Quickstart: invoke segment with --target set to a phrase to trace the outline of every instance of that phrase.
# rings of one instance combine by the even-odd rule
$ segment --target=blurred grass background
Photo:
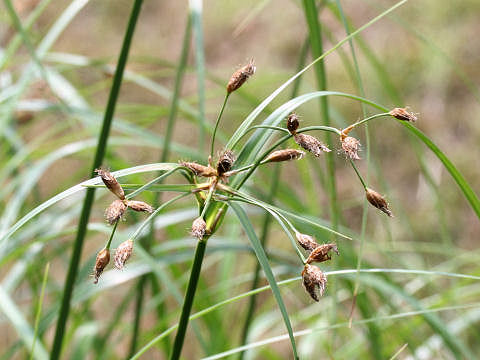
[[[37,72],[13,105],[13,116],[3,123],[1,170],[2,233],[33,208],[62,191],[87,179],[96,138],[132,2],[121,0],[113,2],[89,1],[74,17],[40,62],[51,73],[49,85]],[[407,105],[420,116],[416,125],[446,153],[478,194],[479,185],[480,42],[474,40],[479,31],[479,1],[411,1],[363,32],[354,41],[366,97],[389,108]],[[460,274],[480,275],[477,242],[480,230],[478,218],[440,162],[395,122],[376,120],[371,123],[371,186],[387,197],[396,216],[392,221],[369,208],[363,267],[442,271]],[[297,71],[300,53],[309,33],[300,1],[279,0],[230,2],[208,1],[203,4],[203,31],[206,73],[205,114],[210,129],[224,97],[224,86],[233,71],[253,56],[258,69],[254,77],[230,100],[222,122],[220,138],[223,144],[252,109]],[[132,45],[105,164],[115,170],[158,161],[170,106],[170,99],[189,10],[187,1],[145,1]],[[16,322],[5,304],[0,315],[0,355],[4,358],[24,358],[29,351],[22,344],[21,316],[33,327],[46,262],[51,262],[39,330],[47,351],[52,340],[54,320],[82,197],[73,196],[49,209],[22,228],[3,249],[0,265],[2,294],[12,300],[19,315]],[[111,197],[104,191],[98,191],[83,257],[67,339],[65,358],[126,358],[131,348],[132,320],[134,316],[134,280],[144,271],[147,255],[136,255],[124,273],[109,271],[95,288],[88,276],[95,256],[110,232],[102,217]],[[440,312],[433,321],[419,316],[332,329],[299,338],[298,345],[303,358],[389,358],[407,342],[398,358],[463,358],[478,353],[478,309]],[[195,203],[186,200],[158,218],[152,266],[163,291],[147,293],[139,341],[140,346],[177,321],[194,244],[187,231],[195,212]],[[455,306],[478,302],[480,290],[478,282],[427,275],[386,274],[361,276],[360,294],[353,320],[444,306]],[[210,240],[208,257],[194,307],[198,310],[248,290],[256,260],[235,218],[227,218],[222,230]],[[352,278],[331,277],[325,298],[313,305],[297,281],[282,289],[295,330],[332,326],[349,320]],[[291,211],[327,220],[329,206],[323,164],[309,157],[304,164],[285,164],[275,204]],[[197,328],[188,332],[184,356],[191,360],[239,346],[241,325],[247,302],[243,301],[195,321]],[[199,105],[194,51],[191,47],[174,134],[171,161],[183,159],[206,161],[207,149],[197,152]],[[335,160],[342,230],[359,239],[364,191],[341,154]],[[27,34],[36,47],[72,1],[14,0],[15,8],[24,25],[40,7],[44,7]],[[329,90],[358,94],[350,51],[347,44],[325,59]],[[286,332],[270,292],[261,294],[249,339],[250,343]],[[0,67],[0,111],[8,115],[9,92],[20,80],[32,58],[23,44]],[[270,254],[278,279],[298,276],[300,269],[285,235],[272,223],[269,239]],[[393,1],[341,1],[352,28],[359,27],[396,2]],[[346,36],[334,1],[318,1],[326,50]],[[359,102],[331,97],[331,123],[339,128],[363,118]],[[338,241],[341,255],[326,270],[355,269],[359,242]],[[247,352],[249,358],[290,358],[287,340]],[[0,13],[0,42],[3,55],[17,35],[3,4]],[[274,167],[261,170],[248,190],[265,199]],[[318,105],[314,100],[297,109],[304,126],[320,124]],[[141,217],[129,214],[126,222],[121,224],[115,244],[125,240]],[[303,75],[299,94],[315,91],[318,87],[312,70]],[[148,358],[165,358],[171,339],[150,350]],[[268,106],[270,112],[289,99],[289,90]],[[128,176],[128,183],[142,183],[152,178],[149,174]],[[252,222],[261,228],[262,212],[251,210]],[[459,338],[466,351],[447,343]],[[153,201],[153,194],[144,193],[144,200]],[[363,131],[354,134],[365,144]],[[366,162],[357,165],[366,173]]]

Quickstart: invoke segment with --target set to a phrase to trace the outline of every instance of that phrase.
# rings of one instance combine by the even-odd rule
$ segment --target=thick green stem
[[[61,306],[51,353],[50,360],[56,360],[60,358],[64,336],[66,331],[66,325],[70,310],[70,302],[79,266],[84,239],[87,231],[87,227],[94,198],[95,188],[88,188],[84,201],[72,254],[67,275],[65,282]],[[94,171],[97,167],[101,166],[106,152],[107,143],[113,118],[115,107],[120,89],[124,71],[127,60],[131,42],[143,0],[135,0],[131,13],[118,62],[104,117],[101,131],[91,172],[91,176],[94,177]]]
[[[190,278],[185,296],[180,319],[177,332],[176,334],[172,352],[170,356],[170,360],[176,360],[180,358],[181,353],[185,337],[187,327],[197,286],[206,249],[207,239],[205,238],[197,242],[194,260],[190,274]]]

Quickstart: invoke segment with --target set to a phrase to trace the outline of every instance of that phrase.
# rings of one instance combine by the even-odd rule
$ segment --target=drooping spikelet
[[[369,188],[366,188],[366,197],[370,204],[377,208],[386,214],[390,217],[394,217],[391,211],[388,207],[388,204],[385,198],[377,192]]]
[[[295,135],[296,133],[297,128],[298,130],[299,124],[298,115],[294,113],[291,113],[287,118],[287,128],[292,135]]]
[[[319,157],[322,153],[323,152],[330,152],[331,150],[325,145],[317,139],[315,137],[305,134],[299,133],[301,134],[295,134],[294,137],[295,142],[303,148],[313,154],[314,156]]]
[[[193,221],[191,230],[191,234],[199,240],[201,240],[204,236],[206,232],[206,223],[202,217],[198,217]]]
[[[227,92],[230,93],[238,89],[255,73],[256,69],[252,58],[247,64],[233,73],[227,85]]]
[[[133,251],[133,240],[129,239],[120,244],[116,250],[115,249],[114,264],[116,268],[122,270],[126,262],[130,257]]]
[[[268,156],[265,161],[268,162],[280,162],[284,161],[295,160],[303,158],[305,154],[305,152],[299,150],[293,149],[285,149],[283,150],[279,150],[275,151],[268,155]]]
[[[105,215],[106,219],[110,225],[112,225],[122,217],[125,212],[127,208],[127,206],[124,201],[120,200],[114,200],[110,205],[107,209],[106,208]]]
[[[415,113],[410,112],[405,108],[393,108],[389,113],[389,114],[397,119],[410,122],[414,122],[417,121],[417,117]]]
[[[97,254],[96,261],[94,267],[94,284],[97,284],[100,276],[105,268],[108,264],[110,260],[110,253],[108,249],[104,248]]]
[[[153,207],[146,203],[142,201],[128,200],[126,200],[126,205],[133,210],[139,212],[145,212],[152,213],[154,209],[153,208]]]
[[[359,150],[361,145],[359,140],[353,137],[349,136],[347,136],[341,140],[341,145],[343,150],[347,157],[348,157],[353,160],[360,160],[358,153]]]
[[[319,301],[319,297],[323,295],[325,291],[327,282],[327,277],[317,266],[306,264],[302,273],[303,284],[306,290],[313,299],[318,302]]]
[[[338,256],[339,254],[338,249],[336,244],[322,244],[315,248],[310,254],[306,262],[309,264],[313,262],[323,262],[331,259],[331,256],[329,254],[330,251],[334,251]]]
[[[124,200],[125,198],[124,190],[123,189],[116,179],[108,170],[102,169],[96,169],[95,172],[99,175],[106,186],[112,193],[116,195],[119,199]]]
[[[298,242],[304,249],[308,251],[312,251],[318,247],[319,246],[321,246],[315,241],[313,237],[305,234],[297,233],[296,234],[296,238]]]
[[[207,177],[213,177],[217,176],[217,174],[216,170],[209,166],[206,166],[192,162],[181,162],[180,165],[185,167],[192,171],[196,176]]]

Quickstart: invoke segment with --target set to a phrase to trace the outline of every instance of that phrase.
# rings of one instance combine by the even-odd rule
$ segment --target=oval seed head
[[[192,162],[181,162],[180,165],[186,167],[193,172],[196,176],[209,177],[213,177],[217,176],[217,172],[213,168],[209,166],[205,166]]]
[[[94,284],[98,284],[98,280],[104,269],[108,264],[110,260],[110,253],[108,249],[104,248],[97,255],[95,264],[94,269]]]
[[[389,208],[388,209],[388,204],[385,198],[381,195],[372,189],[366,188],[366,197],[370,204],[377,208],[386,214],[390,217],[393,217],[393,215]]]
[[[152,213],[154,209],[153,208],[153,207],[146,203],[142,201],[126,200],[126,205],[133,210],[139,212],[145,212]]]
[[[293,113],[291,113],[287,118],[287,128],[292,135],[295,135],[297,128],[298,130],[299,124],[299,119],[297,114]]]
[[[199,240],[201,240],[204,236],[206,232],[206,223],[202,217],[199,217],[193,221],[192,225],[191,234]]]
[[[316,266],[306,264],[302,273],[303,284],[306,290],[313,299],[318,302],[319,301],[319,297],[323,295],[325,291],[327,282],[327,278],[325,274]]]
[[[130,257],[133,251],[133,240],[129,239],[120,244],[116,250],[115,249],[114,263],[115,267],[120,270],[124,268],[126,262]]]
[[[312,251],[318,247],[320,246],[314,239],[314,238],[308,235],[299,233],[296,233],[296,238],[298,242],[304,249],[308,251]]]
[[[348,136],[341,140],[341,145],[343,150],[347,157],[348,157],[353,160],[360,160],[358,153],[359,150],[361,145],[359,140],[353,137]]]
[[[295,134],[294,137],[295,142],[303,148],[313,154],[314,156],[319,157],[322,153],[323,152],[330,152],[331,150],[325,145],[317,139],[315,137],[305,134]]]
[[[123,189],[116,179],[108,170],[100,169],[96,169],[95,172],[99,175],[106,186],[112,193],[116,195],[119,199],[124,200],[125,198],[124,190]]]
[[[105,215],[106,219],[110,225],[112,225],[122,217],[125,212],[127,208],[127,206],[124,201],[120,200],[114,200],[110,205],[107,209],[106,208]]]
[[[247,64],[233,73],[227,85],[227,92],[230,93],[238,89],[255,73],[256,69],[252,58]]]
[[[397,119],[409,122],[413,122],[417,121],[417,117],[416,114],[410,112],[405,108],[393,108],[389,113],[389,114]]]
[[[304,157],[305,153],[305,152],[299,150],[293,149],[285,149],[283,150],[278,150],[273,152],[266,158],[266,162],[278,162],[294,160],[300,159]]]
[[[331,250],[335,252],[338,256],[339,254],[338,249],[336,244],[322,244],[324,245],[320,245],[311,252],[306,262],[309,264],[313,262],[323,262],[331,259],[331,255],[330,257],[329,253]]]
[[[218,176],[222,176],[225,173],[231,170],[232,167],[235,160],[235,158],[233,152],[229,150],[226,150],[220,157],[217,164],[217,170]]]

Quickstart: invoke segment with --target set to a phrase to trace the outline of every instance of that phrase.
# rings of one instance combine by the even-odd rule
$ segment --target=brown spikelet
[[[130,257],[133,251],[133,240],[129,239],[120,244],[116,250],[115,249],[114,263],[115,267],[120,270],[124,267],[126,262]]]
[[[124,190],[123,189],[116,179],[108,170],[100,169],[96,169],[95,172],[99,175],[106,186],[112,193],[116,195],[119,199],[124,200],[125,198]]]
[[[297,114],[293,113],[291,113],[287,118],[287,128],[292,135],[295,135],[297,130],[299,126],[299,119]]]
[[[304,249],[308,251],[312,251],[318,247],[319,246],[320,246],[314,239],[314,238],[308,235],[299,233],[296,233],[296,238],[298,242]]]
[[[201,240],[204,236],[206,232],[206,223],[202,217],[198,217],[193,221],[191,230],[191,234],[199,240]]]
[[[279,150],[275,151],[268,155],[268,156],[265,161],[268,162],[279,162],[300,159],[304,157],[305,153],[302,151],[294,149],[285,149],[283,150]]]
[[[353,137],[349,136],[347,136],[341,140],[341,143],[342,149],[346,155],[348,157],[353,160],[360,160],[358,153],[359,150],[361,145],[359,140]]]
[[[385,198],[381,195],[372,189],[366,188],[366,197],[370,204],[377,208],[386,214],[390,217],[394,217],[391,211],[388,207],[388,204]]]
[[[238,89],[255,73],[256,69],[252,58],[247,64],[233,73],[227,85],[227,92],[230,93]]]
[[[216,170],[209,166],[205,166],[192,162],[181,162],[180,165],[185,167],[192,171],[196,176],[207,177],[213,177],[217,176],[217,174]]]
[[[114,200],[110,205],[107,209],[106,208],[105,215],[106,219],[110,225],[112,225],[122,217],[125,212],[127,208],[127,206],[124,201],[120,200]]]
[[[142,201],[128,200],[126,200],[126,205],[133,210],[139,212],[145,212],[152,213],[154,209],[153,208],[153,207],[146,203]]]
[[[319,297],[323,295],[325,291],[327,282],[327,277],[317,266],[306,264],[302,273],[303,284],[306,290],[313,299],[318,302],[319,301]]]
[[[331,256],[329,254],[330,251],[334,251],[338,256],[339,254],[338,249],[336,244],[322,244],[324,245],[320,245],[313,250],[310,254],[306,262],[309,264],[313,262],[323,262],[331,259]]]
[[[225,173],[229,171],[232,167],[235,160],[235,158],[233,152],[229,150],[226,150],[220,157],[217,164],[217,172],[219,176],[221,176]]]
[[[97,254],[96,261],[94,267],[94,284],[97,284],[100,276],[105,268],[108,264],[110,260],[110,253],[108,249],[104,248]]]
[[[417,121],[417,117],[415,113],[410,112],[405,108],[393,108],[389,113],[389,114],[397,119],[410,122],[414,122]]]
[[[305,134],[295,134],[294,137],[295,142],[303,148],[313,154],[314,156],[319,157],[322,153],[323,152],[330,152],[331,150],[325,145],[317,139],[315,137]]]

